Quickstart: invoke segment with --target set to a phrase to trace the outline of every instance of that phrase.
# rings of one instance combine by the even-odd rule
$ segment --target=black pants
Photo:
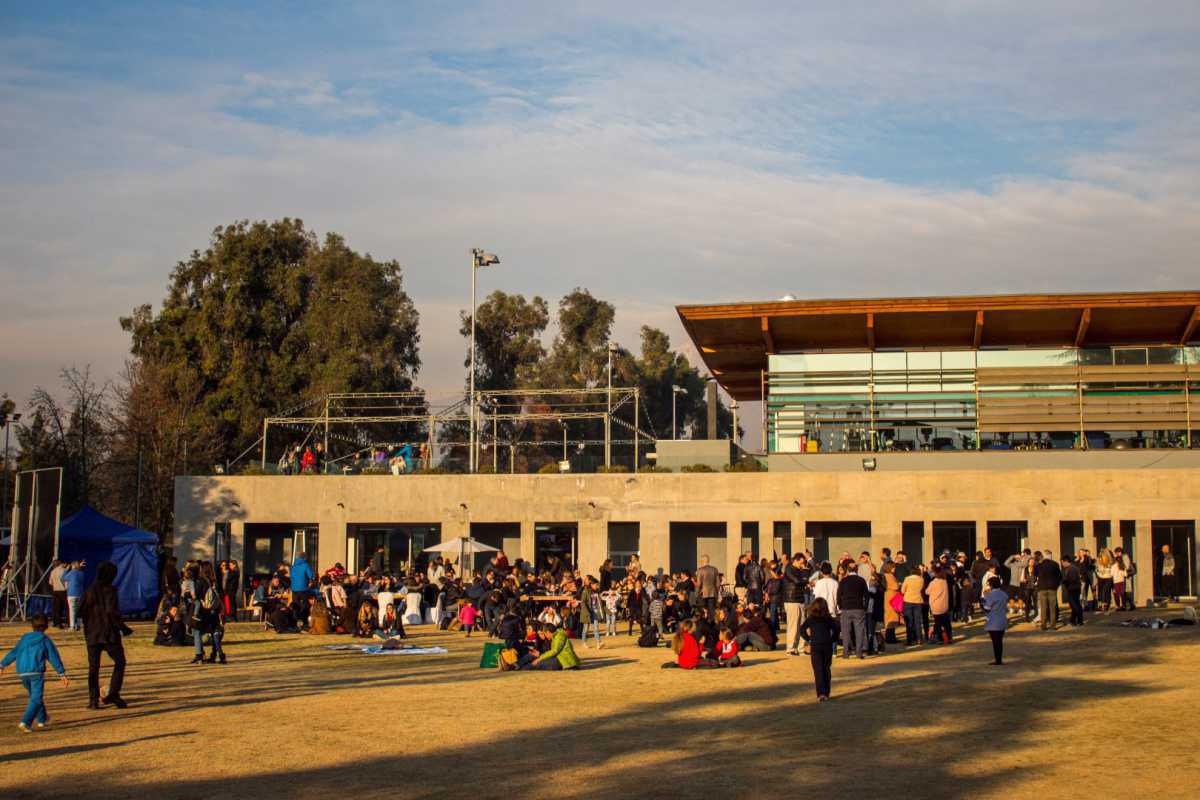
[[[1003,649],[1003,643],[1004,631],[988,631],[991,638],[995,662],[1002,663]]]
[[[1071,625],[1082,625],[1084,621],[1084,614],[1081,599],[1081,593],[1080,589],[1066,589],[1066,597],[1071,610],[1070,619],[1069,621]]]
[[[951,615],[948,611],[947,613],[934,615],[934,628],[933,639],[942,641],[945,643],[951,643],[953,639]]]
[[[702,600],[704,606],[707,610],[707,618],[711,621],[715,622],[716,618],[716,609],[717,597],[709,597]]]
[[[814,676],[815,690],[818,697],[831,695],[831,673],[834,645],[830,644],[810,644],[810,654]]]
[[[66,626],[68,621],[67,606],[67,594],[64,589],[63,591],[52,591],[52,613],[50,622],[54,627],[62,628]]]
[[[106,698],[120,697],[124,677],[126,662],[122,643],[118,641],[111,643],[87,645],[88,661],[88,679],[89,701],[98,702],[100,698],[99,679],[101,653],[106,651],[113,663],[113,670]]]

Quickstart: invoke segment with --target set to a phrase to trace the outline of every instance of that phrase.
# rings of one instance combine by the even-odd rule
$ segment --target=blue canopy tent
[[[85,586],[90,586],[94,579],[99,562],[110,560],[116,564],[118,572],[115,584],[122,613],[131,615],[142,614],[152,615],[156,608],[159,594],[157,552],[159,541],[155,534],[125,524],[106,516],[88,506],[60,523],[59,533],[59,559],[66,561],[86,560]]]

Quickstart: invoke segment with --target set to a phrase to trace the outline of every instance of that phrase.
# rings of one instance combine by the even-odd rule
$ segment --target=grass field
[[[28,736],[15,729],[25,697],[10,671],[0,682],[0,797],[119,797],[462,798],[571,796],[644,798],[684,796],[972,797],[1200,798],[1200,765],[1194,734],[1200,702],[1200,629],[1180,628],[1161,631],[1117,627],[1123,616],[1091,619],[1084,629],[1041,633],[1019,624],[1006,637],[1006,667],[989,667],[990,643],[976,625],[953,647],[890,651],[883,658],[834,662],[834,701],[816,704],[808,659],[752,652],[744,669],[688,673],[658,669],[670,651],[639,649],[624,635],[597,652],[577,647],[587,668],[573,673],[498,673],[477,668],[482,640],[417,628],[410,640],[449,647],[449,655],[388,657],[326,651],[320,645],[348,641],[348,637],[274,636],[249,623],[232,626],[227,640],[228,666],[189,666],[190,649],[152,647],[150,626],[140,625],[126,644],[130,665],[124,694],[130,708],[86,711],[86,657],[77,635],[54,633],[74,680],[70,688],[47,684],[51,726]],[[0,626],[0,644],[6,651],[25,627]]]

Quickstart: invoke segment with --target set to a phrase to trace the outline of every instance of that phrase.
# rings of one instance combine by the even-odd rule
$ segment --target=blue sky
[[[581,284],[618,304],[618,336],[629,345],[643,321],[682,336],[671,309],[675,303],[771,297],[1193,287],[1200,223],[1200,6],[1192,2],[818,4],[728,3],[612,3],[72,3],[0,5],[0,251],[6,290],[0,336],[23,345],[0,354],[6,390],[20,400],[64,365],[92,363],[101,374],[116,375],[128,349],[115,318],[139,303],[160,301],[171,266],[232,219],[300,216],[320,233],[336,229],[356,248],[400,261],[423,316],[423,383],[432,388],[460,386],[462,342],[454,319],[466,300],[465,252],[477,244],[502,252],[505,264],[483,285],[555,298]]]

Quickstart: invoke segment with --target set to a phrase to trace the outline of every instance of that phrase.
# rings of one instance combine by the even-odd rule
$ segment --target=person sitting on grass
[[[540,634],[543,639],[549,642],[549,647],[529,664],[530,668],[535,669],[553,671],[575,669],[579,667],[581,663],[572,646],[566,630],[552,625],[544,625],[541,629]]]
[[[672,642],[672,648],[677,657],[674,666],[685,669],[711,668],[719,666],[718,661],[703,657],[699,643],[694,635],[695,623],[689,619],[681,621]],[[669,661],[664,668],[673,666]]]
[[[333,631],[329,611],[322,597],[312,597],[308,600],[310,605],[309,618],[309,627],[307,633],[314,635],[328,635]]]
[[[756,651],[773,651],[777,643],[777,638],[768,621],[761,610],[756,606],[751,606],[740,625],[736,629],[734,638],[740,650],[752,649]]]
[[[720,638],[718,646],[718,662],[720,666],[729,668],[736,667],[740,667],[742,663],[739,654],[739,647],[732,630],[727,627],[720,630]]]
[[[177,605],[170,605],[160,617],[157,624],[157,632],[154,641],[154,645],[171,646],[181,646],[185,644],[185,627]]]
[[[48,661],[59,675],[64,687],[70,684],[57,649],[52,640],[45,633],[48,627],[48,619],[44,614],[38,613],[31,617],[31,631],[21,637],[14,648],[0,660],[0,674],[15,661],[18,676],[29,695],[28,705],[17,727],[22,733],[31,733],[30,725],[42,728],[50,721],[44,703],[44,675],[45,665]]]

